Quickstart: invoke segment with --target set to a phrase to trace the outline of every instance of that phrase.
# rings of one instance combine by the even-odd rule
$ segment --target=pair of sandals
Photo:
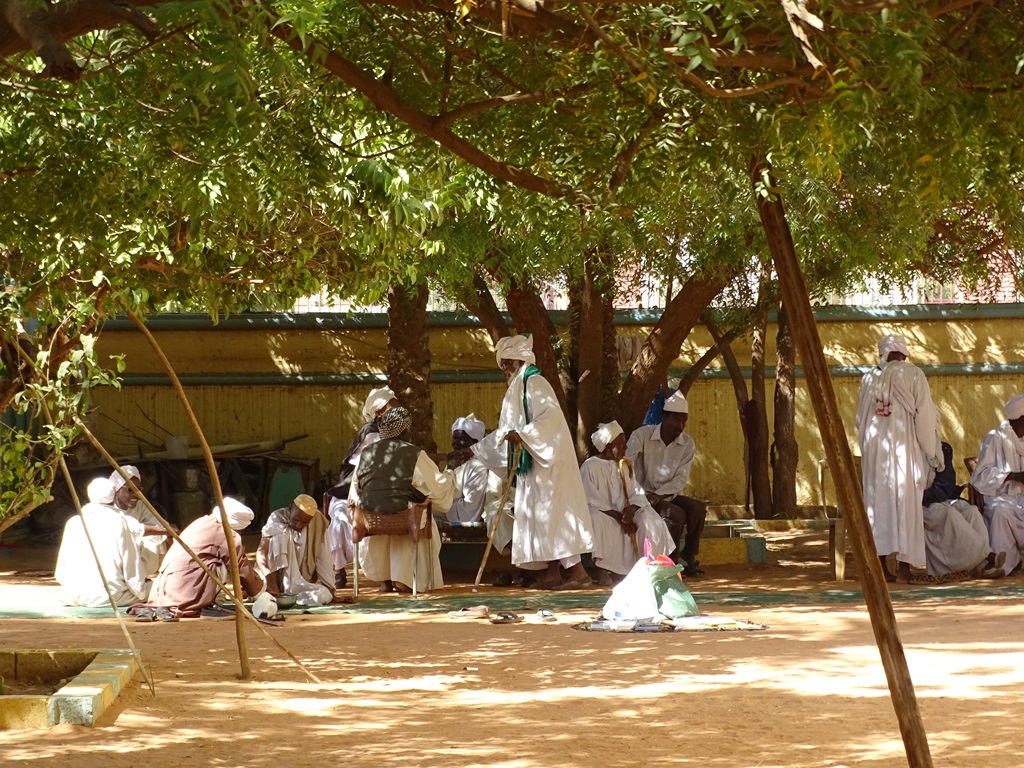
[[[134,618],[136,622],[152,622],[156,621],[167,622],[176,622],[180,619],[172,613],[167,607],[154,607],[146,606],[134,611]]]

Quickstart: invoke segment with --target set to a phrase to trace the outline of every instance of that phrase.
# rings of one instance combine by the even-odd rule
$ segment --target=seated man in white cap
[[[1009,574],[1020,566],[1024,543],[1024,394],[1017,394],[1006,403],[1004,410],[1006,418],[998,427],[987,433],[982,442],[976,467],[970,480],[975,489],[984,495],[984,515],[989,528],[992,550],[1006,553],[1005,570]]]
[[[159,568],[161,559],[168,549],[171,539],[169,535],[146,505],[139,499],[134,490],[119,472],[114,471],[109,478],[114,490],[113,505],[116,509],[145,526],[146,532],[143,547],[147,575],[154,576]],[[140,471],[133,465],[120,466],[122,472],[132,478],[134,485],[142,491],[142,481]]]
[[[327,491],[326,512],[330,522],[327,535],[332,554],[335,573],[335,586],[342,589],[346,583],[346,565],[351,561],[353,554],[352,527],[346,509],[351,480],[357,460],[363,449],[379,439],[378,419],[389,409],[399,403],[390,387],[374,388],[369,394],[362,409],[362,415],[365,422],[351,441],[342,463],[338,483]]]
[[[407,408],[396,406],[384,413],[379,422],[380,440],[366,447],[359,456],[350,490],[349,503],[368,511],[389,514],[398,513],[430,499],[434,513],[446,513],[453,502],[455,483],[453,470],[441,472],[427,453],[407,440],[411,426],[411,417]],[[360,565],[367,578],[382,583],[381,591],[410,592],[413,570],[413,544],[409,535],[377,535],[363,539]],[[439,558],[441,542],[436,523],[431,516],[432,534],[430,538],[419,538],[417,559],[426,569],[417,576],[425,592],[444,587]]]
[[[537,589],[574,589],[588,587],[592,581],[581,563],[581,554],[592,550],[593,532],[575,451],[574,439],[553,389],[536,366],[532,338],[526,335],[501,338],[496,345],[496,359],[509,384],[503,402],[498,429],[465,451],[476,456],[494,472],[509,472],[514,446],[522,450],[517,466],[511,468],[516,474],[511,562],[522,569],[545,571],[533,585]]]
[[[980,511],[961,497],[963,486],[957,484],[953,460],[953,448],[948,442],[941,442],[945,468],[935,474],[934,480],[925,491],[923,500],[927,571],[929,576],[940,577],[965,572],[972,577],[996,579],[1006,576],[1003,567],[1006,557],[1005,552],[995,553],[989,543],[989,531]]]
[[[335,576],[330,549],[326,537],[327,521],[320,512],[314,499],[307,494],[299,494],[290,506],[272,512],[262,530],[262,536],[256,556],[257,570],[265,582],[267,590],[273,597],[282,594],[295,596],[297,606],[323,606],[333,601],[335,596]]]
[[[203,609],[213,605],[219,590],[218,586],[190,556],[179,542],[174,542],[164,559],[150,595],[148,607],[165,608],[176,617],[198,617]],[[231,586],[230,553],[224,531],[219,507],[215,506],[211,513],[195,520],[179,536],[224,584]],[[264,590],[264,583],[248,559],[239,533],[253,521],[254,513],[250,508],[234,498],[224,497],[224,505],[229,525],[233,533],[233,543],[238,563],[241,585],[247,596],[254,597]]]
[[[695,452],[695,442],[684,430],[688,420],[688,405],[683,393],[677,392],[666,400],[660,424],[643,426],[633,432],[627,444],[626,457],[633,465],[637,480],[653,507],[666,522],[674,545],[685,535],[681,549],[672,551],[669,556],[684,564],[683,575],[692,578],[704,575],[698,560],[700,540],[705,526],[707,507],[703,501],[682,495],[688,481]]]
[[[909,583],[912,569],[926,567],[926,557],[922,498],[929,481],[930,470],[941,471],[943,464],[938,428],[939,418],[924,372],[907,361],[908,348],[902,336],[888,335],[881,338],[878,344],[880,364],[862,377],[856,420],[861,456],[862,483],[865,506],[886,581]],[[885,560],[894,554],[897,564],[897,574],[891,574]]]
[[[628,461],[624,459],[626,448],[626,439],[621,426],[615,421],[599,425],[591,439],[599,454],[586,460],[580,469],[594,528],[593,560],[599,571],[598,586],[613,586],[612,574],[625,576],[644,553],[644,540],[650,541],[652,555],[667,555],[676,548],[665,522],[653,508],[636,479]]]
[[[113,508],[114,494],[112,482],[106,478],[99,478],[89,483],[88,492],[89,502],[82,507],[82,515],[73,515],[66,523],[55,567],[55,578],[61,586],[60,599],[67,605],[95,607],[109,605],[108,588],[117,605],[126,606],[145,600],[152,584],[147,579],[146,554],[144,543],[147,538],[144,525]]]
[[[471,414],[454,420],[452,427],[452,452],[449,456],[448,467],[453,468],[456,486],[454,500],[446,515],[447,519],[454,523],[471,523],[482,521],[489,532],[498,514],[503,488],[503,478],[491,471],[476,456],[463,460],[463,451],[478,443],[485,436],[486,430],[483,422]],[[511,541],[513,520],[510,508],[506,508],[498,519],[498,528],[495,532],[493,545],[497,552],[504,551]]]

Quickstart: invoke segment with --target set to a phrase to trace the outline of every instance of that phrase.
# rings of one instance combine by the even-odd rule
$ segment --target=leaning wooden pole
[[[781,199],[776,195],[766,197],[761,194],[762,176],[767,174],[767,166],[756,160],[751,165],[752,180],[760,217],[782,290],[783,300],[791,314],[792,328],[803,364],[807,383],[837,493],[848,524],[866,603],[901,731],[910,768],[933,768],[927,738],[899,634],[891,601],[870,530],[863,499],[845,429],[839,411],[832,381]]]
[[[223,496],[215,463],[207,441],[172,365],[147,327],[130,309],[124,307],[126,313],[146,339],[165,368],[202,448],[215,499],[221,512],[221,521],[226,539],[236,608],[236,637],[240,663],[240,679],[245,680],[251,679],[252,675],[245,634],[245,620],[242,614],[242,606],[244,599],[240,578],[237,554],[234,544],[234,533],[230,526],[224,506]]]

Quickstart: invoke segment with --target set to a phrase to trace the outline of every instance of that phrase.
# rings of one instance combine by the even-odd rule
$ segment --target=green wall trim
[[[165,314],[148,316],[146,323],[151,330],[235,330],[276,328],[281,330],[310,328],[323,329],[382,329],[388,326],[386,313],[282,313],[241,313],[219,318],[217,322],[207,314]],[[815,318],[821,322],[843,322],[944,321],[968,319],[1024,318],[1024,303],[1008,304],[937,304],[872,307],[844,305],[814,308]],[[647,326],[655,324],[661,316],[662,309],[616,310],[615,317],[616,325],[627,326],[634,325]],[[479,327],[479,321],[471,314],[464,312],[431,312],[429,316],[430,327]],[[103,329],[113,331],[135,331],[134,323],[120,315],[103,322]],[[568,311],[553,310],[548,313],[557,327],[568,325]],[[504,320],[511,325],[510,315],[503,313]],[[770,313],[769,320],[774,322],[775,314]]]

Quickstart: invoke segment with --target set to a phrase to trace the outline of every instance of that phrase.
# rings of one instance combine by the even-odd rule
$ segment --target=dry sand
[[[154,698],[138,678],[96,728],[60,726],[47,731],[0,732],[0,765],[81,768],[128,766],[347,766],[486,766],[584,768],[694,766],[751,767],[906,765],[906,757],[864,603],[831,601],[823,537],[805,533],[772,535],[769,565],[709,569],[709,578],[690,584],[706,613],[764,623],[767,631],[646,634],[597,633],[574,630],[572,624],[595,617],[595,610],[558,610],[558,623],[538,623],[531,612],[523,623],[497,626],[483,621],[453,621],[444,612],[360,613],[291,616],[272,633],[323,679],[312,684],[258,632],[247,631],[255,680],[239,682],[233,619],[127,625],[157,685]],[[972,582],[966,588],[902,587],[894,604],[935,765],[967,768],[1022,764],[1024,730],[1017,721],[1024,684],[1022,576],[994,584]],[[0,644],[6,647],[125,647],[116,620],[0,619]],[[26,588],[53,591],[52,580],[17,576],[18,567],[45,567],[51,551],[0,560],[0,598]],[[536,605],[536,594],[488,588],[478,598],[522,596],[523,606]],[[469,593],[464,585],[445,589],[444,596]],[[367,607],[393,598],[367,595]]]

